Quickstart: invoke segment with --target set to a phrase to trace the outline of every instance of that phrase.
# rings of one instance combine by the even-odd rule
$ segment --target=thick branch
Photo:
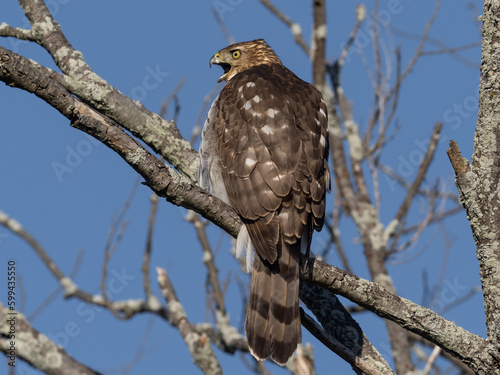
[[[313,9],[314,21],[311,54],[313,73],[313,82],[316,86],[320,87],[325,84],[325,77],[326,65],[325,61],[326,43],[327,30],[326,17],[326,7],[325,0],[313,0]]]
[[[474,141],[474,152],[472,158],[472,170],[477,182],[474,190],[469,190],[470,194],[464,198],[464,202],[475,238],[477,247],[477,257],[479,261],[481,281],[484,295],[485,312],[488,337],[495,349],[498,360],[500,361],[500,235],[500,200],[499,196],[500,186],[500,102],[500,0],[486,0],[484,4],[481,68],[479,95],[479,113]],[[457,186],[461,184],[457,177]]]
[[[340,342],[328,335],[318,323],[317,323],[301,309],[301,320],[304,327],[327,347],[331,350],[336,353],[354,368],[362,371],[363,374],[368,375],[387,375],[394,374],[389,367],[389,371],[381,372],[376,369],[368,362],[343,346],[342,342]]]
[[[99,373],[82,364],[69,355],[65,350],[50,340],[31,326],[22,313],[15,311],[11,311],[0,303],[0,351],[4,352],[7,356],[11,355],[11,344],[14,349],[15,356],[25,361],[35,368],[39,369],[49,375],[99,375]],[[10,321],[14,318],[15,336],[12,338],[10,334]]]
[[[85,61],[81,52],[74,49],[64,35],[59,25],[53,18],[44,2],[31,0],[18,0],[32,26],[32,34],[36,42],[44,47],[64,74],[64,84],[67,90],[95,109],[118,122],[122,126],[139,137],[155,151],[159,153],[177,169],[193,181],[197,181],[198,160],[198,154],[192,147],[181,135],[174,122],[167,122],[158,115],[144,108],[138,101],[134,101],[117,90],[92,71]],[[154,78],[158,84],[170,74],[163,71],[158,64],[154,67],[148,67],[150,76]]]
[[[388,375],[394,373],[385,360],[368,339],[358,324],[351,316],[333,293],[316,285],[300,283],[300,298],[315,315],[322,328],[317,327],[305,313],[300,315],[303,317],[302,323],[309,331],[334,352],[353,366],[353,368],[361,370],[366,374],[380,374]]]
[[[428,309],[390,292],[378,284],[369,281],[348,273],[335,267],[311,258],[305,260],[301,267],[301,275],[302,279],[341,295],[384,318],[391,320],[407,330],[415,333],[440,347],[459,359],[480,374],[488,374],[482,369],[495,368],[492,358],[485,353],[487,342],[482,338],[467,331],[442,317],[438,314]]]
[[[38,65],[29,60],[10,51],[0,47],[0,80],[12,86],[18,87],[36,95],[58,110],[63,115],[72,121],[71,125],[91,135],[116,152],[145,179],[147,185],[158,195],[179,206],[194,210],[213,222],[227,230],[231,235],[236,236],[241,222],[234,210],[202,189],[155,157],[138,142],[124,131],[115,121],[107,118],[81,102],[70,94],[65,88],[42,73]]]

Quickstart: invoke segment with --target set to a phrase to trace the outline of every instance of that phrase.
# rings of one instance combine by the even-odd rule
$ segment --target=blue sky
[[[210,9],[218,5],[227,28],[237,41],[265,38],[286,65],[304,80],[311,81],[311,71],[307,56],[294,42],[290,31],[256,1],[240,0],[165,2],[50,0],[49,6],[71,44],[82,53],[90,68],[122,92],[139,100],[155,113],[181,80],[186,80],[178,95],[180,108],[177,124],[182,134],[189,139],[206,95],[214,89],[221,69],[208,67],[209,58],[227,43]],[[32,94],[0,84],[0,209],[17,220],[31,233],[66,274],[70,273],[80,251],[83,256],[75,282],[89,293],[98,293],[104,251],[110,224],[122,207],[137,180],[136,173],[112,152],[69,125],[69,121]],[[399,129],[381,160],[412,182],[426,141],[436,121],[444,122],[443,135],[426,183],[431,185],[437,177],[449,192],[456,192],[452,169],[445,151],[451,138],[457,141],[465,157],[471,158],[477,110],[480,50],[479,46],[460,52],[461,60],[447,55],[423,56],[403,84],[396,121]],[[146,331],[145,353],[129,373],[199,373],[179,333],[159,319],[138,315],[130,321],[119,321],[106,312],[74,300],[65,301],[60,295],[32,321],[34,327],[60,343],[76,359],[104,373],[120,374],[141,346]],[[470,229],[463,212],[436,226],[431,226],[414,247],[390,262],[389,271],[400,294],[421,304],[423,296],[423,272],[427,272],[431,286],[442,277],[444,281],[435,306],[440,307],[460,299],[479,283],[478,267]],[[202,253],[192,226],[184,221],[185,210],[160,201],[151,267],[165,267],[192,322],[203,322],[208,315],[204,293],[206,271],[201,262]],[[140,266],[145,243],[151,191],[140,184],[125,220],[129,223],[123,239],[108,267],[113,299],[143,298]],[[4,280],[7,259],[14,258],[22,281],[22,310],[30,316],[58,284],[28,245],[0,227],[0,280]],[[404,68],[413,54],[418,42],[401,31],[421,36],[434,7],[433,2],[381,1],[381,8],[389,26],[383,32],[385,45],[390,55],[400,44]],[[374,66],[369,19],[360,29],[360,49],[353,49],[343,70],[342,82],[347,97],[352,101],[355,120],[364,130],[372,111],[373,92],[361,55],[365,54],[367,65]],[[482,5],[478,0],[444,2],[429,36],[451,48],[481,41],[476,20]],[[229,238],[213,225],[208,229],[222,280],[227,280],[226,300],[233,324],[241,326],[243,303],[237,282],[249,280],[229,253]],[[329,1],[327,59],[335,61],[355,22],[353,2]],[[447,312],[447,318],[479,335],[485,335],[482,299],[478,293],[469,302]],[[369,277],[355,228],[347,220],[341,228],[344,245],[355,273],[362,277]],[[382,206],[381,223],[388,224],[405,195],[395,183],[381,175]],[[309,42],[313,16],[309,3],[280,1],[274,3],[295,22],[301,24],[305,40]],[[388,342],[381,320],[367,312],[355,316],[374,345],[388,358]],[[304,330],[304,341],[315,345],[318,374],[337,368],[339,373],[351,373],[350,367],[327,351]],[[2,38],[0,45],[55,69],[49,55],[38,45]],[[0,20],[13,26],[28,27],[17,1],[6,1],[2,6]],[[249,370],[242,368],[239,355],[219,354],[225,373],[251,374]],[[425,215],[425,200],[415,203],[409,221],[415,223]],[[19,374],[39,373],[18,362]],[[267,368],[274,374],[286,373],[270,363]],[[328,258],[332,264],[341,265],[334,252]],[[321,234],[312,247],[321,247]],[[441,274],[443,259],[447,259],[445,271]],[[421,253],[414,262],[403,262]],[[437,49],[429,43],[423,50]],[[159,295],[153,272],[154,291]]]

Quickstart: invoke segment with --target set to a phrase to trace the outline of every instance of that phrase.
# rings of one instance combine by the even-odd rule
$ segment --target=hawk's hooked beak
[[[230,70],[232,66],[228,63],[222,60],[220,55],[221,54],[217,53],[210,60],[209,65],[211,69],[213,63],[214,64],[221,66],[224,71],[224,74],[220,77],[219,78],[217,82],[219,83],[225,79],[227,74]]]

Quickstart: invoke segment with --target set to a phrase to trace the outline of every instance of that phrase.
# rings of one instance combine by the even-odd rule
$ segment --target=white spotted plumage
[[[313,229],[320,230],[324,222],[325,194],[329,187],[327,119],[326,107],[319,91],[290,72],[262,39],[227,46],[212,57],[211,63],[223,65],[225,74],[221,78],[228,82],[210,109],[204,128],[200,150],[200,183],[212,193],[232,205],[245,223],[238,236],[236,249],[251,248],[256,254],[253,263],[251,287],[245,325],[250,351],[259,361],[268,357],[283,365],[287,361],[301,341],[298,291],[299,263],[300,253],[308,254]],[[237,60],[233,58],[235,50],[239,52]]]

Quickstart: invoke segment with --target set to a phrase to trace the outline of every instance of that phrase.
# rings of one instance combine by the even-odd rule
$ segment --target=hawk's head
[[[255,66],[265,64],[281,64],[280,59],[263,39],[255,39],[257,40],[233,44],[217,52],[210,60],[210,67],[214,64],[220,65],[223,69],[225,73],[218,79],[218,83],[225,79],[227,83],[234,75]]]

